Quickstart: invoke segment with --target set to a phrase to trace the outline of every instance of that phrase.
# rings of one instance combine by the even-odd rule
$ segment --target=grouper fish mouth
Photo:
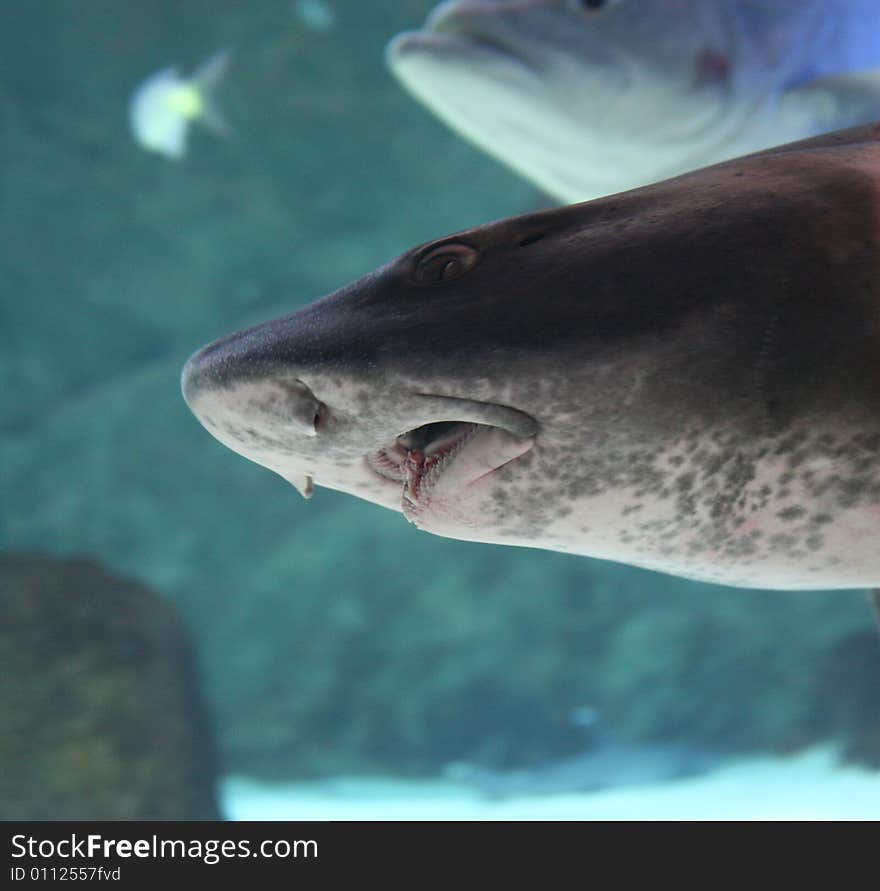
[[[182,372],[183,397],[204,427],[224,445],[279,474],[308,497],[315,486],[337,489],[402,513],[425,532],[466,540],[542,548],[609,559],[707,581],[769,589],[880,587],[880,133],[880,126],[869,126],[783,146],[619,195],[498,221],[416,247],[372,273],[289,315],[223,338],[192,355]]]
[[[581,201],[646,184],[777,144],[876,120],[880,115],[880,6],[871,0],[573,0],[448,0],[437,5],[422,27],[393,36],[386,48],[387,65],[402,87],[460,135],[564,202]]]

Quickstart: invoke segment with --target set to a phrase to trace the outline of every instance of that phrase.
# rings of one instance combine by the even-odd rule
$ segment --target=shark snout
[[[265,377],[258,374],[236,376],[230,370],[228,357],[222,356],[213,344],[193,354],[184,366],[181,378],[181,387],[185,401],[201,423],[210,429],[216,425],[217,416],[225,416],[228,428],[230,422],[257,427],[264,424],[283,429],[295,436],[315,437],[326,419],[327,409],[307,385],[290,374]]]
[[[232,336],[215,341],[203,347],[192,354],[183,367],[181,375],[181,387],[184,398],[190,408],[194,410],[199,397],[210,391],[219,389],[228,384],[230,380],[240,376],[243,367],[240,343],[243,339],[241,335]]]
[[[181,391],[188,406],[193,409],[199,393],[203,391],[210,381],[209,363],[204,362],[201,355],[206,351],[202,349],[193,354],[186,362],[181,373]]]

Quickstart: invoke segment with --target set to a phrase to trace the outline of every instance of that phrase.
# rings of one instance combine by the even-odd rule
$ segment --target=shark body
[[[788,145],[647,187],[585,203],[502,220],[425,244],[302,310],[219,340],[193,355],[183,371],[183,395],[203,425],[229,448],[277,472],[308,496],[314,486],[331,487],[403,513],[419,528],[453,538],[550,549],[608,559],[717,583],[781,589],[877,587],[880,580],[880,128],[872,125]]]

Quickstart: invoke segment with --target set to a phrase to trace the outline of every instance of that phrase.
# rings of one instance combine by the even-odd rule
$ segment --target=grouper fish
[[[564,202],[580,201],[638,186],[774,145],[880,119],[880,4],[875,0],[454,0],[438,5],[422,30],[401,33],[390,42],[386,54],[392,72],[407,90],[457,132]]]
[[[207,430],[233,450],[281,475],[308,496],[315,485],[337,489],[401,512],[422,530],[460,539],[543,548],[619,561],[705,581],[769,588],[863,588],[880,583],[880,128],[868,126],[791,144],[614,196],[499,221],[435,240],[292,314],[224,338],[195,353],[182,371],[184,399]]]

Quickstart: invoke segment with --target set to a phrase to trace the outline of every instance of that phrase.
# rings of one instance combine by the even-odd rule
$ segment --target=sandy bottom
[[[833,751],[817,750],[797,756],[752,758],[736,762],[704,776],[680,781],[583,793],[487,802],[470,789],[445,780],[413,782],[382,778],[346,778],[281,785],[268,785],[237,777],[227,778],[221,789],[223,810],[231,820],[763,820],[880,820],[880,773],[839,765]]]

